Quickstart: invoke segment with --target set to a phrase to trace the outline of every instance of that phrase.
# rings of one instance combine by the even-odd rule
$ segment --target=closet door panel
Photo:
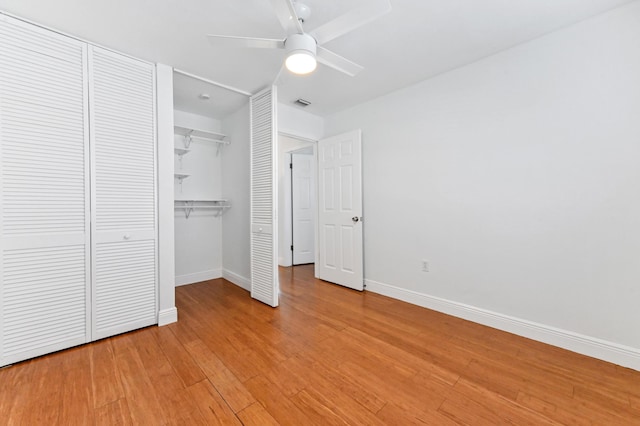
[[[92,135],[93,213],[93,281],[93,340],[157,323],[157,272],[156,165],[155,106],[155,75],[153,65],[97,48],[90,48],[89,61]]]
[[[266,89],[250,98],[251,134],[251,218],[250,260],[251,264],[251,297],[273,307],[279,306],[278,294],[279,290],[277,263],[277,220],[275,207],[277,203],[277,195],[275,188],[277,165],[276,145],[277,125],[276,111],[277,99],[276,86]]]
[[[85,44],[2,15],[0,24],[0,366],[86,342],[91,338],[88,325],[89,267],[89,226],[88,131],[86,73],[86,49]]]

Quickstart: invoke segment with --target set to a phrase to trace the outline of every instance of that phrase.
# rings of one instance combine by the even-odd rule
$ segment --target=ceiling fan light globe
[[[311,10],[308,5],[299,2],[295,2],[294,4],[294,8],[298,18],[303,20],[304,21],[308,19],[311,15]]]
[[[286,68],[293,73],[302,75],[310,73],[314,71],[317,66],[317,62],[315,56],[309,52],[304,50],[294,51],[289,54],[285,62]]]

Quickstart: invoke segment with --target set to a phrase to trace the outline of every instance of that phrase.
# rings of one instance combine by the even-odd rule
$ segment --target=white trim
[[[174,68],[174,72],[192,78],[226,89],[249,97],[253,95],[252,94],[243,90],[211,80],[179,69]]]
[[[640,371],[640,349],[630,347],[546,325],[494,312],[480,308],[401,288],[387,284],[365,279],[366,290],[430,309],[535,340],[609,362]]]
[[[318,140],[317,139],[313,139],[306,137],[297,135],[297,134],[287,132],[279,131],[278,132],[278,136],[283,136],[299,140],[299,141],[312,143],[317,144]]]
[[[222,273],[222,277],[228,281],[244,289],[245,290],[250,292],[251,288],[251,283],[249,278],[244,277],[229,270],[223,269]]]
[[[173,68],[163,64],[156,64],[156,108],[157,160],[156,179],[157,183],[158,257],[158,312],[164,312],[175,308],[175,243],[174,220],[174,120],[173,97]]]
[[[177,322],[178,320],[178,313],[177,308],[173,307],[165,310],[160,311],[158,317],[158,326],[162,326]]]
[[[175,277],[175,287],[179,286],[191,284],[214,279],[221,278],[222,276],[222,272],[220,268],[216,269],[209,270],[188,274]]]

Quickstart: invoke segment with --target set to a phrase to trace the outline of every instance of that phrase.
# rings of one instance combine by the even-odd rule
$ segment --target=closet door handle
[[[126,233],[128,234],[124,234],[123,239],[125,240],[129,240],[131,238],[130,234]]]

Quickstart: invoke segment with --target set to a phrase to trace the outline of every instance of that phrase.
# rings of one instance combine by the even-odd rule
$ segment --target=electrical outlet
[[[422,260],[422,271],[425,272],[429,272],[429,262],[426,260]]]

